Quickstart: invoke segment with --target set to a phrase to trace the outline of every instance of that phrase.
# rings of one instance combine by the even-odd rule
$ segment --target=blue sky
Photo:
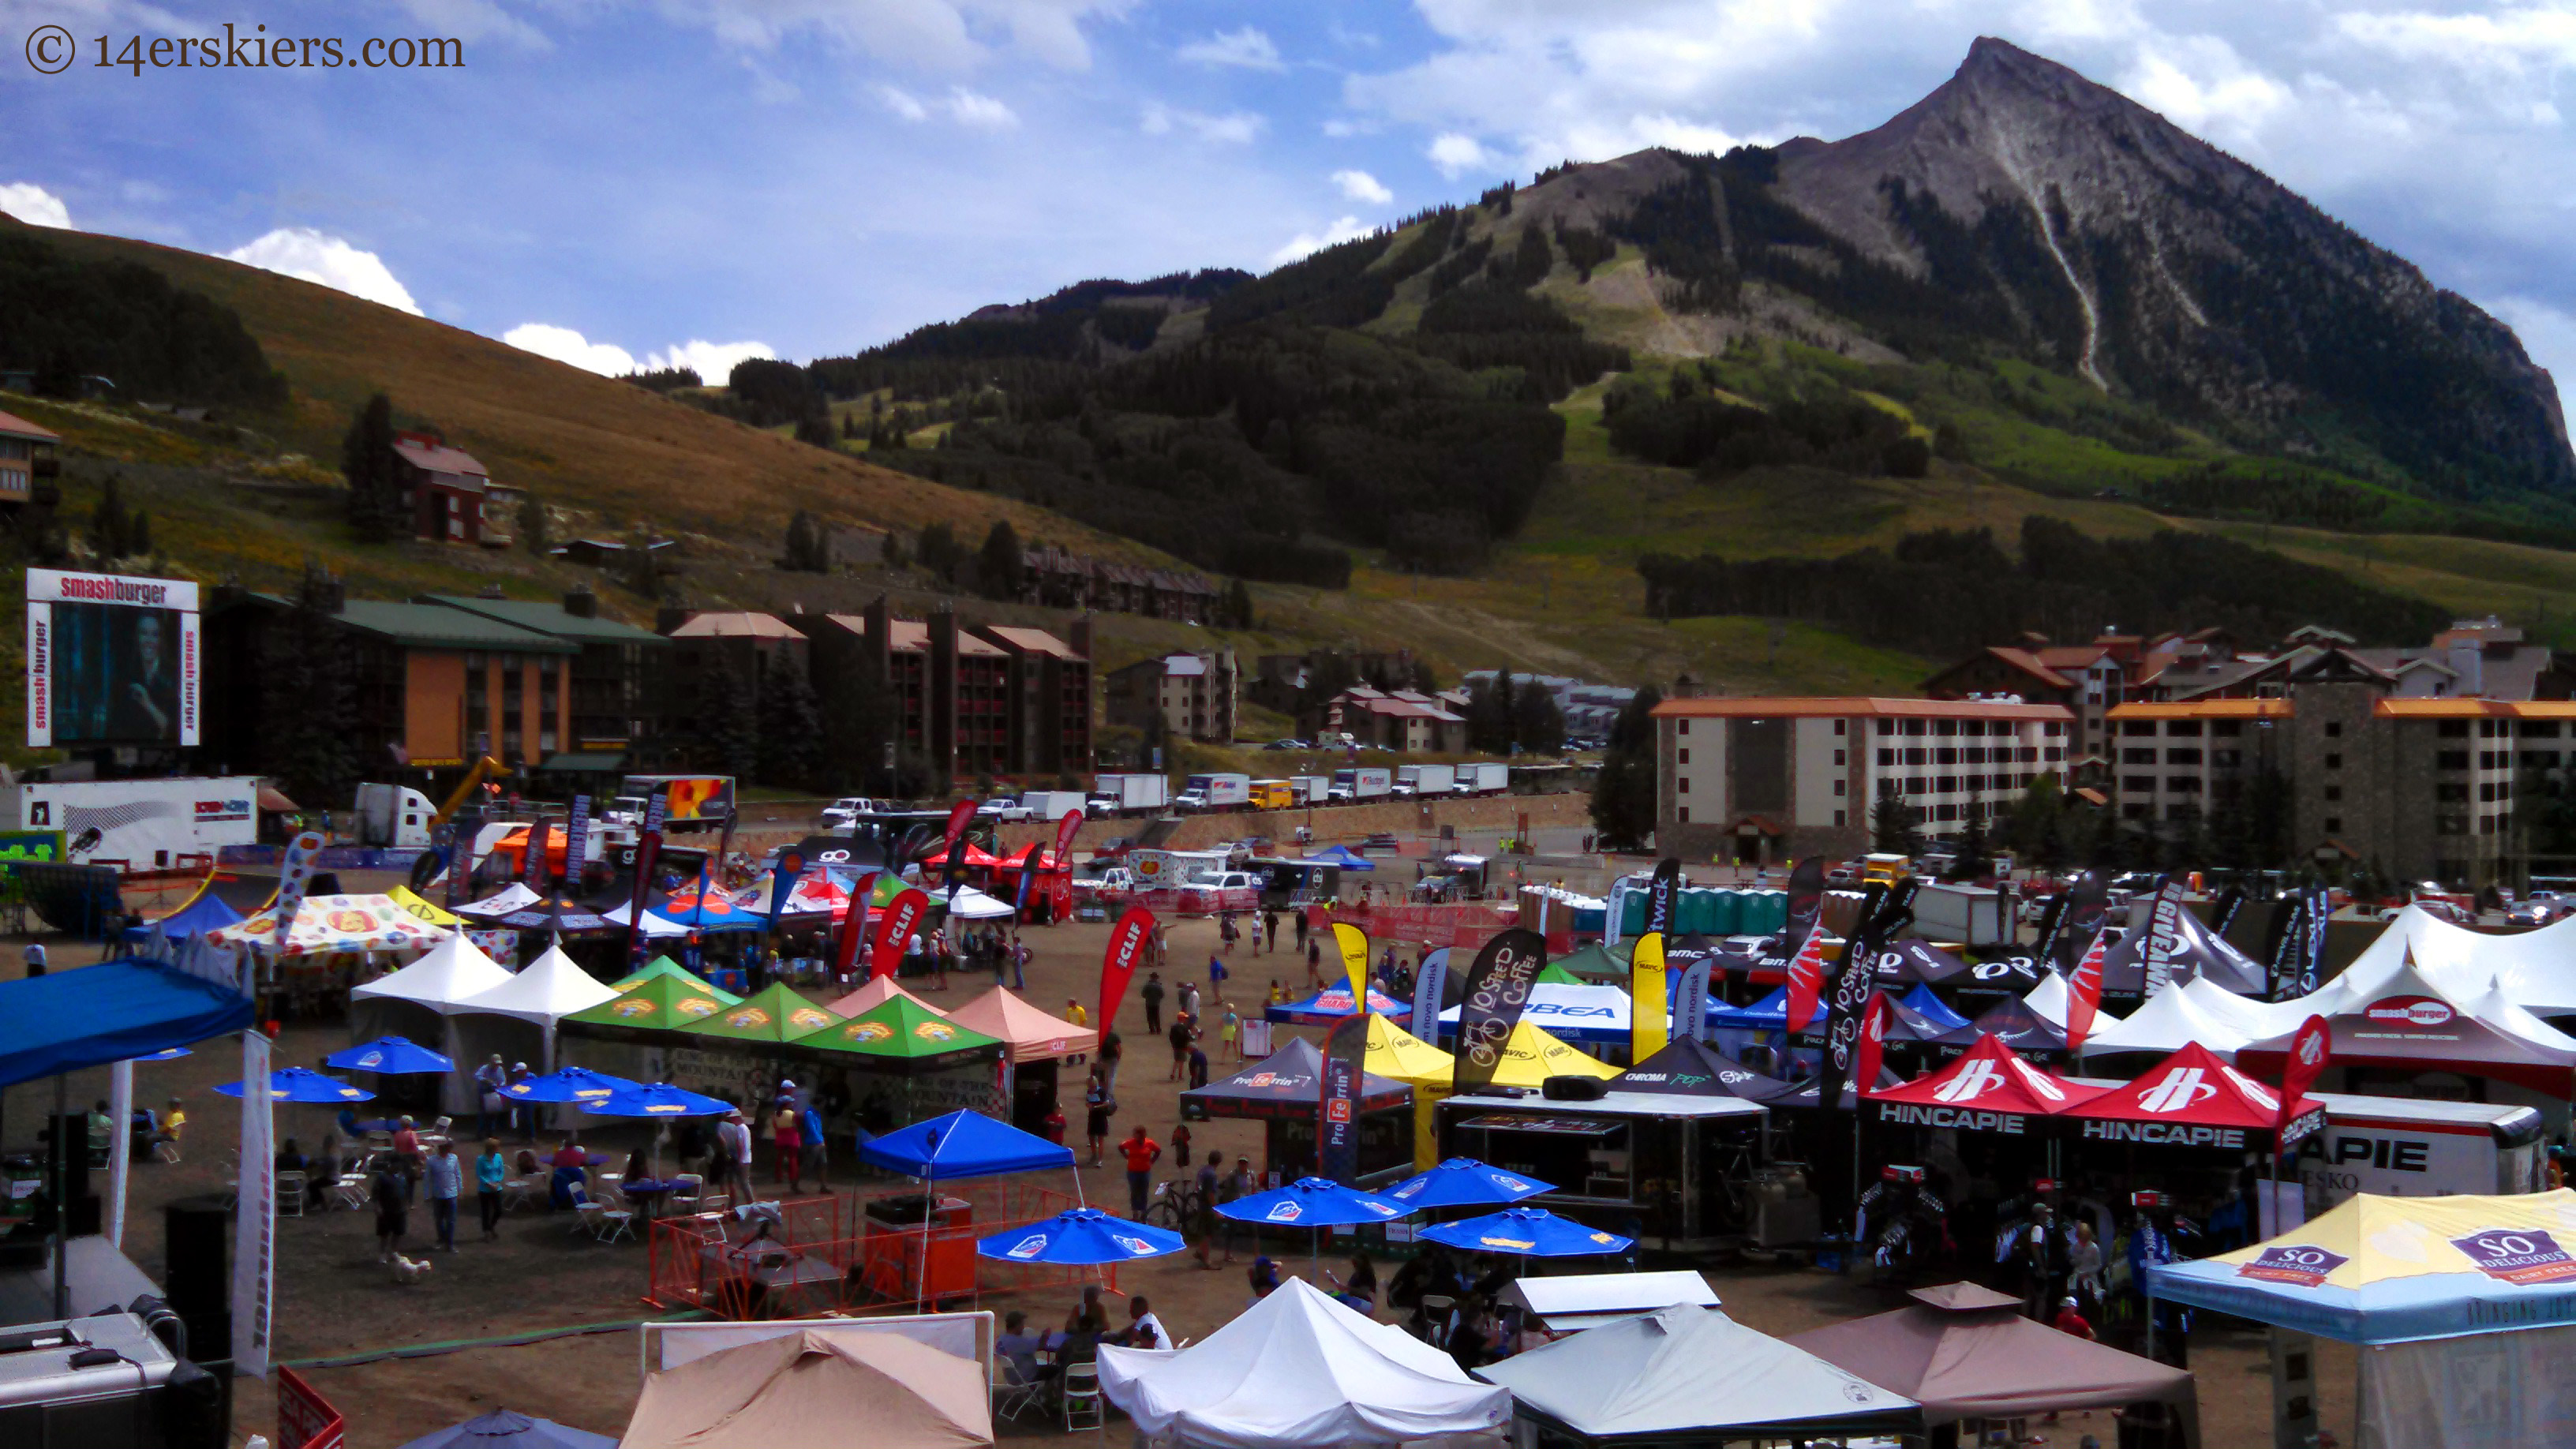
[[[2576,72],[2576,0],[2478,6],[2309,0],[1469,0],[1152,3],[1147,0],[282,0],[250,9],[131,0],[0,0],[9,43],[0,53],[0,211],[255,260],[605,370],[661,356],[720,366],[752,346],[799,359],[850,351],[991,301],[1017,301],[1078,279],[1225,264],[1254,268],[1564,158],[1599,159],[1656,143],[1698,148],[1865,130],[1941,83],[1977,34],[1998,34],[2085,71],[2254,163],[2507,320],[2563,379],[2576,369],[2576,157],[2561,110]],[[462,70],[98,70],[92,37],[219,35],[224,20],[294,36],[457,36],[466,46]],[[52,77],[23,68],[20,37],[50,23],[81,37],[80,62]]]

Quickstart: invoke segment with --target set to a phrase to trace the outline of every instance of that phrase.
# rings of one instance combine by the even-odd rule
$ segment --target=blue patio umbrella
[[[454,1069],[451,1059],[400,1036],[387,1036],[332,1054],[324,1059],[326,1065],[343,1070],[361,1070],[379,1074],[422,1074],[443,1073]]]
[[[616,1449],[616,1438],[582,1431],[506,1409],[501,1409],[413,1440],[400,1449]]]
[[[192,1055],[192,1049],[184,1046],[175,1046],[134,1059],[138,1061],[163,1061],[179,1059]]]
[[[732,1104],[719,1099],[688,1091],[666,1083],[643,1085],[630,1084],[601,1098],[580,1100],[583,1112],[596,1115],[666,1120],[676,1118],[724,1115],[737,1109]]]
[[[1554,1190],[1554,1185],[1465,1158],[1454,1158],[1384,1191],[1383,1196],[1414,1210],[1449,1207],[1505,1205]]]
[[[1305,1177],[1273,1190],[1247,1195],[1215,1209],[1220,1216],[1235,1220],[1286,1227],[1315,1228],[1381,1223],[1405,1216],[1412,1207],[1320,1177]]]
[[[373,1100],[375,1093],[301,1067],[288,1067],[271,1072],[268,1091],[272,1100],[292,1103],[337,1104]],[[216,1086],[213,1091],[237,1098],[245,1096],[245,1082],[234,1082]]]
[[[1490,1215],[1424,1228],[1419,1236],[1458,1249],[1533,1257],[1565,1257],[1619,1254],[1633,1245],[1633,1239],[1559,1217],[1543,1209],[1514,1207]]]
[[[1084,1207],[1063,1211],[1056,1216],[977,1240],[978,1255],[1002,1261],[1077,1266],[1111,1264],[1167,1255],[1183,1250],[1187,1243],[1182,1235],[1111,1216],[1101,1210]]]
[[[643,1084],[576,1066],[568,1066],[551,1073],[506,1084],[501,1094],[514,1100],[538,1103],[596,1102],[607,1099],[617,1093],[638,1090]]]

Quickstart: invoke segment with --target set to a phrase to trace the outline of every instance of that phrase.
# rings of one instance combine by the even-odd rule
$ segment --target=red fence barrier
[[[776,1318],[858,1311],[976,1297],[984,1292],[1095,1282],[1116,1290],[1115,1268],[1071,1268],[997,1261],[976,1256],[975,1240],[1052,1217],[1078,1203],[1071,1194],[1000,1179],[942,1186],[938,1219],[924,1229],[918,1212],[919,1192],[893,1191],[785,1200],[777,1223],[746,1222],[729,1211],[654,1220],[649,1235],[647,1304],[666,1311],[693,1307],[726,1318]],[[908,1223],[869,1213],[868,1203],[911,1199]]]

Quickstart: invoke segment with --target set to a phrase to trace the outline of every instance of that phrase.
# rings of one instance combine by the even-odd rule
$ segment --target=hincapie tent
[[[2174,1407],[2191,1445],[2199,1440],[2196,1389],[2191,1372],[2070,1335],[2021,1315],[2022,1301],[1965,1282],[1913,1291],[1907,1307],[1791,1336],[1786,1342],[1882,1388],[1920,1403],[1926,1423],[1936,1426],[1966,1420],[2012,1420],[2050,1412],[2160,1402]]]
[[[2101,1092],[2061,1114],[2079,1124],[2082,1140],[2259,1151],[2272,1144],[2281,1111],[2278,1091],[2247,1076],[2198,1043],[2189,1043],[2127,1084]],[[2324,1126],[2326,1108],[2311,1098],[2302,1098],[2292,1113],[2286,1145],[2292,1147]]]
[[[986,1449],[994,1440],[983,1366],[897,1334],[838,1334],[809,1330],[723,1349],[648,1376],[619,1449],[846,1449],[860,1425],[865,1443],[885,1449]]]
[[[1602,1324],[1480,1369],[1477,1376],[1512,1390],[1517,1416],[1584,1443],[1840,1439],[1919,1433],[1924,1415],[1917,1404],[1788,1343],[1744,1326],[1714,1306],[1678,1305]]]
[[[2055,1115],[2093,1095],[2099,1088],[2079,1087],[2022,1059],[1994,1037],[1980,1037],[1960,1059],[1913,1081],[1863,1092],[1877,1121],[2023,1135],[2031,1118]]]
[[[1099,1034],[1096,1028],[1081,1027],[1042,1010],[1006,988],[997,985],[949,1014],[950,1021],[1004,1042],[1011,1063],[1022,1064],[1090,1054],[1098,1049]]]
[[[2576,1040],[2543,1023],[2488,980],[2478,995],[2459,994],[2409,962],[2405,962],[2374,988],[2343,994],[2326,1016],[2331,1032],[2331,1070],[2359,1066],[2483,1076],[2511,1082],[2563,1102],[2576,1088]],[[2302,1018],[2288,1016],[2282,1028],[2237,1050],[2237,1065],[2256,1076],[2279,1075],[2287,1048]]]
[[[1447,1353],[1345,1307],[1301,1279],[1292,1278],[1224,1326],[1185,1350],[1144,1350],[1105,1346],[1098,1351],[1102,1385],[1111,1401],[1130,1415],[1141,1439],[1191,1449],[1311,1449],[1500,1433],[1510,1416],[1510,1391],[1469,1379]]]

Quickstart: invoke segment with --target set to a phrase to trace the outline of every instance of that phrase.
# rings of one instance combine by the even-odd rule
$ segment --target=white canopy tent
[[[1522,1418],[1560,1427],[1585,1442],[1843,1439],[1921,1430],[1921,1408],[1913,1401],[1878,1387],[1806,1351],[1738,1323],[1716,1308],[1676,1305],[1612,1322],[1482,1368],[1478,1375],[1512,1390]]]
[[[1495,1297],[1499,1305],[1519,1307],[1549,1333],[1562,1334],[1585,1330],[1608,1322],[1678,1305],[1712,1308],[1720,1306],[1720,1299],[1700,1272],[1685,1270],[1517,1277]]]
[[[463,1051],[454,1018],[468,999],[508,983],[512,977],[460,931],[456,931],[410,965],[350,991],[350,1017],[353,1043],[391,1034],[404,1035],[457,1060]],[[452,1114],[474,1110],[469,1074],[460,1071],[448,1074],[441,1086],[442,1109]],[[436,1041],[425,1040],[434,1029]]]
[[[453,912],[462,917],[477,919],[503,916],[541,902],[544,898],[522,882],[514,881],[493,895],[455,907]]]
[[[971,886],[960,885],[954,892],[937,891],[930,893],[933,902],[944,907],[952,919],[973,920],[997,919],[1015,915],[1018,909],[1009,902],[1001,900]]]
[[[661,939],[688,935],[691,928],[646,909],[641,933],[648,939]],[[619,928],[627,927],[633,919],[633,906],[629,901],[602,913],[602,919]]]
[[[2513,998],[2511,988],[2464,965],[2439,974],[2402,958],[2396,970],[2338,991],[2332,987],[2278,1008],[2277,1030],[2239,1048],[2238,1065],[2258,1077],[2277,1069],[2300,1022],[2311,1014],[2326,1018],[2331,1031],[2331,1072],[2362,1068],[2474,1076],[2517,1085],[2537,1096],[2526,1104],[2537,1106],[2556,1124],[2563,1122],[2570,1090],[2576,1088],[2576,1039],[2549,1026]]]
[[[2203,978],[2195,977],[2184,982],[2170,984],[2145,1000],[2128,1018],[2097,1021],[2096,1029],[2079,1048],[2079,1056],[2087,1058],[2125,1053],[2152,1054],[2161,1058],[2195,1041],[2225,1058],[2253,1038],[2236,1022],[2222,1019],[2197,998],[2200,990],[2241,1001]]]
[[[1106,1397],[1132,1417],[1141,1444],[1199,1449],[1324,1449],[1328,1446],[1388,1445],[1472,1435],[1491,1436],[1498,1447],[1512,1409],[1510,1391],[1470,1380],[1445,1352],[1355,1312],[1294,1277],[1203,1341],[1178,1351],[1100,1347],[1099,1370]]]
[[[592,977],[566,955],[558,941],[524,969],[500,984],[458,1003],[458,1015],[451,1019],[462,1050],[457,1057],[459,1070],[469,1074],[486,1055],[497,1052],[510,1060],[536,1060],[541,1073],[556,1069],[556,1023],[563,1017],[617,998],[619,992]]]
[[[2053,971],[2047,971],[2043,981],[2023,997],[2023,1003],[2032,1013],[2053,1026],[2063,1029],[2067,1021],[2069,1001],[2069,988],[2065,977]],[[2097,1015],[2106,1019],[2110,1013],[2102,1012]]]
[[[2308,1000],[2312,1011],[2325,1009],[2318,1001],[2331,991],[2336,1004],[2386,995],[2381,988],[2411,961],[2418,972],[2456,994],[2482,995],[2490,982],[2501,982],[2513,999],[2540,1016],[2576,1014],[2576,916],[2532,931],[2507,935],[2480,933],[2440,919],[2410,904],[2336,978]]]

